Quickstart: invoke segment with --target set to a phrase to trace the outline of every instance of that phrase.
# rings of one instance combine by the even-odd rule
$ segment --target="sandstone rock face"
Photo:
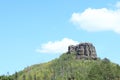
[[[75,45],[70,45],[68,48],[68,54],[70,54],[74,52],[76,53],[76,58],[79,59],[84,59],[82,58],[86,59],[90,58],[91,59],[97,59],[97,56],[95,48],[92,43],[80,43],[80,44],[73,46]]]

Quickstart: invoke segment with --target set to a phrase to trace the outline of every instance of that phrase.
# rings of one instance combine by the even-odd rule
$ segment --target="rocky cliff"
[[[76,58],[79,59],[97,59],[97,56],[95,48],[92,43],[81,43],[77,45],[70,45],[68,48],[68,54],[76,53]]]

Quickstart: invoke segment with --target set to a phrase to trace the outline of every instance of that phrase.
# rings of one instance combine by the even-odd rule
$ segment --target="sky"
[[[36,64],[47,62],[59,57],[61,54],[66,52],[69,45],[75,45],[81,42],[87,42],[94,43],[92,44],[96,47],[97,55],[97,56],[101,58],[105,58],[105,57],[109,59],[113,62],[119,64],[120,64],[120,48],[120,14],[120,0],[1,0],[0,3],[0,75],[10,73],[8,74],[13,74],[14,72],[23,70],[26,67]]]

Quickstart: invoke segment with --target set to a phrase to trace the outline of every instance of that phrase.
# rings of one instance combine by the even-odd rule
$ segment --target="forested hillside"
[[[75,56],[76,56],[75,53],[70,54],[64,53],[64,54],[59,57],[59,58],[46,63],[40,64],[38,64],[25,68],[23,71],[17,72],[14,74],[9,76],[5,76],[5,75],[0,76],[0,80],[120,80],[120,66],[111,62],[110,61],[109,59],[105,58],[101,60],[101,59],[94,60],[90,59],[76,59]]]

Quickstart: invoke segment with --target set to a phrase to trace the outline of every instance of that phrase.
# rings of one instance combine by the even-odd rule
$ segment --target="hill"
[[[90,56],[89,56],[86,58],[85,56],[81,58],[76,58],[78,55],[76,51],[76,50],[62,54],[58,59],[55,59],[49,62],[41,64],[36,64],[26,68],[23,71],[17,72],[15,74],[8,76],[0,76],[0,80],[120,80],[120,66],[117,64],[113,63],[108,59],[107,58],[101,59],[100,58],[94,59]],[[86,54],[86,51],[85,52]]]

